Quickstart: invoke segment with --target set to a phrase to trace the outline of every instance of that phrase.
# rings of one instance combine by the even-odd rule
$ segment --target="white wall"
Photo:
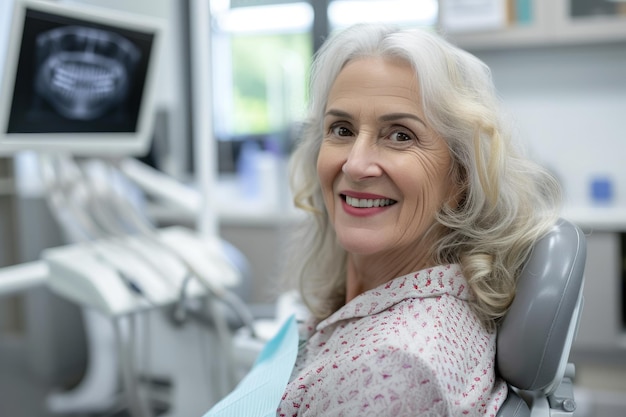
[[[506,104],[519,124],[521,138],[529,143],[532,151],[538,159],[558,175],[564,186],[568,205],[575,207],[589,205],[589,183],[592,176],[607,175],[613,179],[615,194],[615,205],[626,206],[626,131],[623,126],[626,119],[626,43],[608,45],[574,46],[486,52],[478,54],[492,69],[495,82]]]

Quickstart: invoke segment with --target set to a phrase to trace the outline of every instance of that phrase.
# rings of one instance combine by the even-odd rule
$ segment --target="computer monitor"
[[[36,0],[15,0],[0,95],[0,155],[10,155],[23,150],[46,152],[64,152],[80,156],[121,155],[141,156],[147,152],[153,132],[155,109],[155,71],[164,27],[163,22],[156,18],[91,6]]]

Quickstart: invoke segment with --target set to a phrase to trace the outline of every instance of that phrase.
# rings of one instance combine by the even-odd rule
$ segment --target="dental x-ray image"
[[[7,133],[132,132],[136,130],[148,63],[154,38],[152,34],[118,28],[51,14],[36,10],[26,10],[21,46]]]
[[[125,38],[110,31],[77,26],[69,26],[55,29],[43,33],[38,36],[36,42],[37,69],[35,79],[35,91],[42,97],[60,114],[70,119],[79,120],[92,120],[98,118],[125,100],[132,85],[132,75],[142,53],[135,45]]]

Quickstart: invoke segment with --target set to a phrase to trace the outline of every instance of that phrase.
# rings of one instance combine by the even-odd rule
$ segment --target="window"
[[[313,10],[308,2],[296,2],[244,7],[217,1],[213,3],[214,37],[213,41],[215,82],[214,87],[215,128],[217,137],[221,140],[236,140],[241,138],[279,135],[302,117],[306,99],[307,70],[310,65],[312,54],[311,28],[313,23]],[[241,2],[237,4],[263,3],[249,1]]]

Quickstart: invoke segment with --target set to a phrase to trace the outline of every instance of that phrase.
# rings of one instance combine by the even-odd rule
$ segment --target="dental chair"
[[[509,385],[509,394],[497,417],[524,417],[573,416],[576,408],[573,390],[574,365],[568,362],[571,347],[576,334],[582,306],[583,275],[586,257],[586,241],[581,229],[561,218],[549,233],[535,244],[519,279],[515,298],[499,329],[496,360],[499,374]]]

